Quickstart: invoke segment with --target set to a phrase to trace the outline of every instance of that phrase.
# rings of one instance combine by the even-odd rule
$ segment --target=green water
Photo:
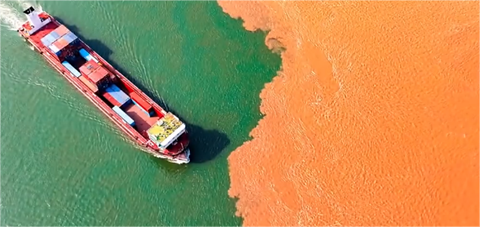
[[[191,136],[192,164],[178,165],[155,159],[140,151],[86,99],[58,74],[37,54],[28,48],[15,33],[2,24],[1,41],[1,225],[241,225],[242,220],[235,216],[235,201],[228,197],[229,181],[227,156],[249,138],[249,133],[261,118],[259,94],[265,83],[270,81],[280,67],[280,58],[269,51],[264,44],[265,33],[249,33],[242,28],[242,22],[228,17],[215,2],[63,2],[39,1],[42,8],[58,18],[141,88],[147,89],[158,102],[165,100],[169,109],[187,123]],[[18,2],[5,2],[1,6],[21,11]]]

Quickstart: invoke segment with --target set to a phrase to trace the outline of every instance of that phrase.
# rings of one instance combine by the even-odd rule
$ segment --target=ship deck
[[[129,115],[135,122],[138,131],[143,135],[143,132],[147,130],[159,120],[159,117],[157,116],[150,117],[144,112],[136,105],[132,103],[124,108],[123,109],[127,115]]]
[[[38,47],[45,47],[41,41],[42,38],[47,35],[58,27],[58,25],[52,22],[50,22],[43,27],[41,28],[29,37]]]

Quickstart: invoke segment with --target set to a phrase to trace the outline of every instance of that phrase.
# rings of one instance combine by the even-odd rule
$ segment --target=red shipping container
[[[56,41],[51,44],[51,45],[55,46],[57,50],[58,48],[59,52],[63,49],[59,48],[59,46],[60,46]]]
[[[65,25],[61,25],[54,30],[60,37],[61,37],[69,32],[69,29],[64,26]]]
[[[119,106],[120,108],[121,104],[107,92],[106,91],[103,95],[103,97],[109,101],[109,102],[115,106]]]
[[[62,37],[57,40],[63,47],[64,48],[69,45],[68,41],[66,41],[64,37]]]
[[[105,78],[108,74],[108,72],[104,67],[100,66],[96,69],[96,70],[88,75],[88,77],[93,83],[98,84],[98,82]]]
[[[150,111],[152,108],[152,106],[146,101],[137,94],[138,93],[133,92],[129,94],[131,95],[130,96],[133,101],[134,101],[143,108],[146,112],[150,112]]]
[[[81,77],[78,77],[82,82],[94,92],[97,92],[98,91],[98,87],[92,83],[87,79],[83,76],[79,76]]]
[[[54,42],[52,43],[60,50],[61,50],[69,44],[62,38],[64,37],[62,37],[58,39]]]
[[[89,75],[99,67],[98,63],[92,60],[90,60],[80,67],[80,72],[88,76]]]

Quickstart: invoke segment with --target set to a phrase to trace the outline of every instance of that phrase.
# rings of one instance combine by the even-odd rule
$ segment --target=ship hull
[[[127,124],[98,96],[76,77],[71,76],[70,72],[64,70],[60,61],[55,58],[52,54],[45,50],[38,40],[32,39],[30,35],[21,32],[21,28],[16,31],[30,46],[35,51],[41,55],[48,63],[74,87],[106,116],[110,120],[125,134],[134,141],[141,147],[141,150],[157,158],[161,158],[173,163],[180,164],[185,164],[190,162],[190,150],[188,149],[189,141],[187,132],[180,136],[178,143],[183,151],[180,153],[175,155],[171,155],[161,152],[156,145]],[[79,38],[80,45],[90,53],[95,58],[108,70],[119,78],[123,83],[128,85],[133,90],[152,105],[155,109],[165,111],[161,107],[136,86],[91,48],[82,40]],[[52,21],[50,22],[56,27],[63,25],[51,16]]]

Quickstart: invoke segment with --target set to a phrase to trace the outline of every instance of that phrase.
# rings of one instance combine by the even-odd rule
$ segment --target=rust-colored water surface
[[[243,17],[247,30],[271,29],[266,42],[272,47],[284,46],[287,50],[282,53],[283,69],[261,93],[262,102],[261,111],[267,115],[252,132],[253,140],[244,144],[229,156],[231,182],[230,196],[239,198],[237,205],[239,214],[245,218],[244,225],[478,225],[479,201],[479,2],[438,1],[434,2],[384,2],[330,1],[322,2],[263,1],[259,2],[219,2],[223,9],[233,17]]]

